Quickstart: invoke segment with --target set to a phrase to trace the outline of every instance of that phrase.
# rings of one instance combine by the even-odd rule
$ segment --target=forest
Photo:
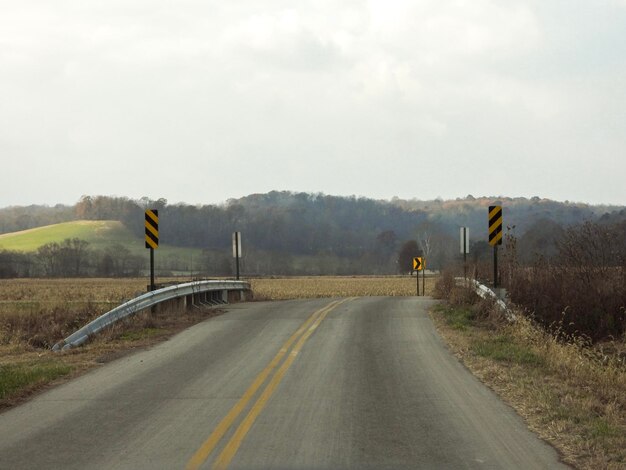
[[[502,204],[508,234],[517,237],[519,261],[530,264],[537,256],[550,256],[556,253],[559,240],[568,228],[586,222],[617,226],[626,220],[626,208],[613,206],[595,206],[579,203],[553,201],[539,198],[467,197],[454,200],[376,200],[355,196],[347,197],[283,191],[274,191],[264,194],[255,194],[214,205],[169,204],[165,198],[156,199],[103,196],[84,196],[74,205],[10,207],[0,209],[0,234],[74,220],[119,220],[140,240],[143,236],[143,213],[146,208],[158,209],[160,238],[162,243],[204,250],[198,274],[211,275],[232,275],[230,248],[232,231],[242,231],[243,247],[243,267],[248,275],[383,274],[408,273],[412,256],[425,256],[428,269],[439,269],[459,260],[459,226],[470,227],[470,257],[475,262],[488,256],[487,231],[487,207],[491,204]],[[145,268],[145,261],[124,252],[123,247],[114,247],[88,257],[83,254],[91,248],[79,240],[68,239],[41,247],[35,254],[0,252],[0,277],[33,276],[135,275]],[[167,266],[171,270],[185,271],[183,260],[179,266]]]

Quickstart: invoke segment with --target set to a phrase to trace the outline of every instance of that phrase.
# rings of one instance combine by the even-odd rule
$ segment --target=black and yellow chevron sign
[[[502,212],[502,206],[496,205],[498,206],[489,206],[489,243],[491,246],[502,245],[502,225],[503,221]]]
[[[158,210],[149,210],[149,209],[145,211],[145,247],[148,248],[156,249],[159,243],[158,222]]]

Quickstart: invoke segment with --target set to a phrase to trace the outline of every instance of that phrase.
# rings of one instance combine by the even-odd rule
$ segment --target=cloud
[[[457,1],[441,2],[430,0],[420,2],[371,0],[370,11],[374,33],[393,48],[400,44],[405,44],[418,53],[423,52],[429,55],[430,60],[445,59],[450,56],[477,56],[496,53],[510,55],[536,47],[541,36],[537,19],[528,5],[513,3],[505,4],[491,0]]]
[[[554,0],[513,2],[490,0],[405,1],[397,0],[303,1],[295,3],[279,0],[224,2],[191,0],[167,1],[49,2],[26,0],[0,5],[0,151],[12,161],[35,168],[50,168],[49,158],[81,172],[65,185],[78,195],[91,192],[83,179],[122,195],[139,183],[123,173],[111,181],[99,181],[99,173],[82,162],[94,160],[100,174],[107,165],[162,175],[175,175],[182,158],[194,169],[199,186],[202,172],[225,173],[234,160],[250,180],[241,183],[239,192],[286,182],[307,180],[307,189],[344,193],[411,196],[397,191],[408,179],[413,164],[429,171],[443,182],[457,167],[466,169],[475,185],[481,168],[505,154],[528,162],[506,188],[522,192],[529,181],[541,181],[531,171],[554,157],[549,169],[568,168],[567,160],[581,161],[598,148],[602,165],[611,167],[624,147],[624,125],[619,116],[626,103],[623,93],[626,19],[617,1],[566,8]],[[171,186],[171,200],[223,200],[221,194],[232,189],[227,180],[217,179],[202,197],[193,195],[191,185]],[[24,192],[10,180],[26,178],[15,162],[4,171],[7,194]],[[463,189],[459,180],[449,186],[449,195],[491,193],[491,185]],[[43,175],[26,182],[32,195],[54,192]],[[424,196],[445,194],[439,183],[421,185]],[[395,181],[379,180],[384,168],[394,168]],[[351,166],[358,169],[359,178],[342,178]],[[586,199],[570,194],[561,199]]]

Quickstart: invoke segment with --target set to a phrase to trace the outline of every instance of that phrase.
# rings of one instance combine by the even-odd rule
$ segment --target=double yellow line
[[[259,397],[213,464],[213,468],[220,470],[227,468],[256,419],[263,409],[307,340],[332,309],[351,299],[344,299],[339,301],[334,301],[312,314],[284,344],[269,364],[256,378],[241,398],[231,409],[193,456],[187,464],[187,470],[196,470],[205,462],[218,443],[266,380],[270,373],[275,369],[294,343],[296,343],[286,359],[275,373]]]

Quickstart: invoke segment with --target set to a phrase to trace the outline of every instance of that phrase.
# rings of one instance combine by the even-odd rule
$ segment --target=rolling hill
[[[162,244],[157,253],[158,264],[165,270],[195,272],[206,269],[218,276],[232,271],[231,238],[234,231],[242,232],[244,251],[242,262],[248,273],[283,274],[388,274],[398,272],[397,255],[405,244],[415,242],[421,251],[428,251],[429,267],[437,269],[458,259],[458,235],[460,225],[470,228],[470,244],[478,245],[471,249],[477,259],[487,257],[487,207],[494,204],[502,205],[506,231],[520,240],[520,258],[529,261],[539,254],[547,256],[554,252],[554,243],[544,243],[568,228],[587,221],[605,224],[626,221],[626,206],[596,206],[574,202],[559,202],[541,198],[475,197],[471,195],[453,200],[375,200],[357,196],[346,197],[284,191],[273,191],[263,194],[253,194],[217,205],[168,204],[166,200],[135,200],[124,197],[84,196],[73,206],[0,207],[0,244],[0,248],[32,253],[43,244],[68,238],[79,238],[88,241],[93,252],[118,244],[125,247],[134,255],[147,259],[143,241],[145,207],[159,209],[159,226]]]
[[[48,243],[61,242],[65,239],[77,238],[87,241],[92,249],[99,250],[115,245],[121,245],[135,255],[146,255],[143,238],[136,237],[119,221],[106,220],[102,221],[86,220],[75,221],[56,224],[0,235],[0,250],[7,250],[25,252],[35,252],[39,247]],[[162,259],[195,260],[194,265],[201,257],[202,249],[172,246],[167,244],[161,244],[157,250],[157,257]]]
[[[53,242],[60,242],[68,238],[77,238],[88,241],[92,248],[101,248],[118,243],[136,253],[138,247],[143,247],[143,241],[133,235],[118,221],[75,221],[56,224],[15,232],[0,235],[0,249],[27,252],[34,252],[42,245]]]

